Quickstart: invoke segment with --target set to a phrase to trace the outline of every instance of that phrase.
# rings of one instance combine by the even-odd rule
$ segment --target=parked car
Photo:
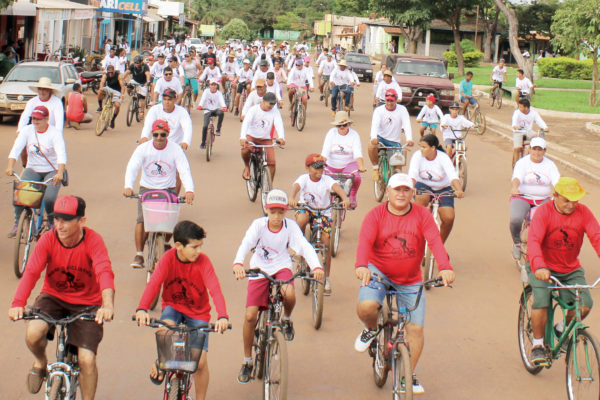
[[[363,54],[359,53],[346,53],[344,57],[349,67],[351,67],[356,74],[360,80],[372,82],[373,80],[373,65],[368,55]]]
[[[440,107],[448,108],[454,100],[454,85],[451,80],[454,77],[452,73],[448,74],[443,60],[438,58],[423,56],[412,54],[395,54],[385,56],[383,61],[389,70],[391,70],[395,79],[402,90],[402,104],[409,108],[416,108],[421,107],[425,104],[425,100],[428,95],[432,94],[436,97],[437,103]]]
[[[49,62],[33,61],[31,62],[22,62],[14,66],[5,77],[0,77],[0,119],[5,115],[19,116],[23,111],[28,100],[37,95],[37,92],[32,91],[29,86],[37,83],[40,77],[47,77],[51,79],[53,87],[57,89],[56,95],[65,103],[65,99],[72,90],[73,83],[81,83],[79,76],[74,65],[66,62]]]
[[[199,38],[191,38],[190,41],[190,46],[193,47],[198,53],[200,50],[201,45],[203,42],[203,40]]]

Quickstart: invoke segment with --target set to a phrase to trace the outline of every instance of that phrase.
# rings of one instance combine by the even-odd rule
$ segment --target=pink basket
[[[142,207],[144,223],[144,228],[146,232],[167,232],[172,233],[174,228],[178,221],[179,211],[179,204],[177,203],[146,201],[142,203]]]

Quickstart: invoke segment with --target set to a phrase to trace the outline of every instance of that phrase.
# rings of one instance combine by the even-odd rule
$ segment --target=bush
[[[481,51],[471,51],[469,52],[463,52],[463,58],[465,67],[477,67],[485,55]],[[456,53],[453,51],[448,51],[443,54],[449,66],[457,67],[458,63]]]
[[[463,53],[470,52],[474,52],[478,50],[475,46],[474,42],[468,39],[462,39],[460,43]],[[450,47],[451,52],[455,52],[456,48],[455,44],[453,42]]]
[[[250,30],[244,21],[238,18],[234,18],[225,25],[219,35],[221,39],[233,39],[231,38],[250,40],[251,38]]]
[[[577,60],[572,58],[566,57],[550,58],[546,57],[539,60],[537,62],[538,69],[542,76],[552,78],[568,79],[591,80],[592,78],[592,60]]]

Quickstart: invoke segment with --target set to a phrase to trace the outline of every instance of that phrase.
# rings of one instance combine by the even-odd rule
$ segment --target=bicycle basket
[[[179,205],[177,202],[177,196],[165,190],[154,190],[145,192],[142,196],[142,208],[145,232],[172,232],[178,221],[179,211]]]
[[[389,163],[392,166],[405,166],[406,164],[406,150],[399,151],[398,149],[398,151],[394,151],[394,152],[390,158]]]
[[[156,339],[159,367],[166,371],[182,371],[192,374],[197,370],[198,364],[206,338],[206,334],[202,332],[194,331],[186,333],[170,330],[158,330],[156,333]]]
[[[13,206],[22,206],[32,208],[40,208],[47,184],[28,181],[13,181]]]

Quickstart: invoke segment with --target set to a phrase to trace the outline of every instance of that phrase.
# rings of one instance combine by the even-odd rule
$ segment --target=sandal
[[[41,388],[43,382],[46,377],[46,369],[42,368],[32,367],[29,372],[27,376],[27,385],[29,393],[35,394],[39,392]]]
[[[155,361],[151,368],[151,373],[150,375],[149,373],[149,378],[153,384],[157,385],[161,385],[164,380],[165,375],[165,371],[160,369],[158,360],[155,360]],[[153,378],[151,374],[154,373],[152,372],[156,372],[156,378]]]
[[[250,173],[249,169],[246,169],[246,167],[243,171],[242,176],[243,179],[247,181],[250,179]],[[247,171],[247,176],[246,174]]]

